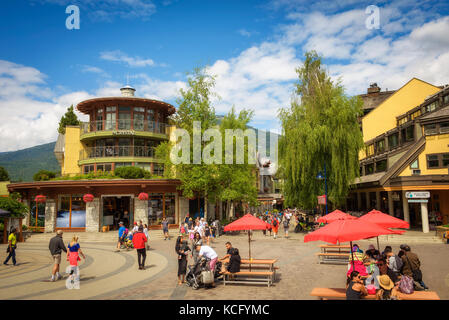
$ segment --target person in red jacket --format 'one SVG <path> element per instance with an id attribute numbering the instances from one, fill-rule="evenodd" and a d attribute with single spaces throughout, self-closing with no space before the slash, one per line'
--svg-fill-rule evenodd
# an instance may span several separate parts
<path id="1" fill-rule="evenodd" d="M 139 270 L 145 270 L 146 249 L 145 244 L 147 242 L 147 238 L 144 233 L 143 231 L 143 227 L 144 226 L 140 225 L 137 232 L 133 235 L 133 239 L 132 239 L 134 247 L 137 251 Z"/>

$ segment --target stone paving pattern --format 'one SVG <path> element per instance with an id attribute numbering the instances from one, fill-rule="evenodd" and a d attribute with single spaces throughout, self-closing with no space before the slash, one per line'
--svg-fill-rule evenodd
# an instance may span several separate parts
<path id="1" fill-rule="evenodd" d="M 48 242 L 32 242 L 18 243 L 17 257 L 18 267 L 0 265 L 0 299 L 96 299 L 139 300 L 143 299 L 176 300 L 201 300 L 205 299 L 222 300 L 316 300 L 308 294 L 315 287 L 344 287 L 347 267 L 343 265 L 318 264 L 318 259 L 315 253 L 319 252 L 318 245 L 323 242 L 304 243 L 302 234 L 291 233 L 291 237 L 287 239 L 282 236 L 277 239 L 264 235 L 260 232 L 254 232 L 251 250 L 253 258 L 277 258 L 277 280 L 272 287 L 257 285 L 230 285 L 224 286 L 219 282 L 215 288 L 194 290 L 184 285 L 177 286 L 177 262 L 175 250 L 175 237 L 167 241 L 157 237 L 150 241 L 151 249 L 148 253 L 146 271 L 138 270 L 136 251 L 123 251 L 119 253 L 114 252 L 115 246 L 114 242 L 83 242 L 83 234 L 79 234 L 81 247 L 87 256 L 87 260 L 80 263 L 81 273 L 81 288 L 77 290 L 68 290 L 65 286 L 65 281 L 48 282 L 51 273 L 52 263 L 48 249 Z M 449 246 L 442 243 L 419 244 L 410 242 L 411 249 L 420 257 L 425 283 L 443 299 L 449 299 Z M 242 258 L 248 257 L 248 239 L 246 233 L 236 235 L 224 235 L 210 244 L 222 258 L 225 253 L 225 241 L 231 241 L 234 247 L 239 248 Z M 356 241 L 364 250 L 371 244 L 377 245 L 375 240 Z M 5 257 L 6 245 L 0 245 L 2 262 Z M 399 243 L 390 243 L 396 253 L 399 249 Z M 67 264 L 64 258 L 60 271 L 64 272 Z M 388 243 L 381 241 L 380 245 L 382 250 Z M 65 243 L 70 238 L 64 238 Z"/>

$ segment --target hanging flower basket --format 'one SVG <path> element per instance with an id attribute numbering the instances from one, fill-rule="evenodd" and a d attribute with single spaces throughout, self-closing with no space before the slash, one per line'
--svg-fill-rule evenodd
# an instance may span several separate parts
<path id="1" fill-rule="evenodd" d="M 37 195 L 35 198 L 35 202 L 40 203 L 45 203 L 46 201 L 46 196 L 42 195 Z"/>
<path id="2" fill-rule="evenodd" d="M 88 202 L 92 202 L 94 200 L 94 196 L 91 194 L 86 194 L 83 196 L 83 200 L 86 204 Z"/>
<path id="3" fill-rule="evenodd" d="M 142 192 L 142 193 L 139 194 L 138 197 L 139 200 L 144 201 L 149 199 L 149 197 L 147 193 Z"/>

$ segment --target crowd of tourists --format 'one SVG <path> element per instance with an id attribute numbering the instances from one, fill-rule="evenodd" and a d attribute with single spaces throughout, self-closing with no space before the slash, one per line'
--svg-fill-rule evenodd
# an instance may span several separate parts
<path id="1" fill-rule="evenodd" d="M 391 246 L 386 246 L 382 253 L 371 244 L 365 252 L 356 244 L 353 244 L 349 258 L 347 275 L 346 296 L 348 300 L 360 300 L 362 296 L 370 294 L 375 295 L 377 300 L 392 300 L 399 299 L 399 292 L 407 294 L 413 293 L 416 290 L 429 290 L 422 278 L 421 263 L 417 255 L 412 251 L 410 246 L 406 244 L 400 245 L 399 253 L 395 254 Z"/>

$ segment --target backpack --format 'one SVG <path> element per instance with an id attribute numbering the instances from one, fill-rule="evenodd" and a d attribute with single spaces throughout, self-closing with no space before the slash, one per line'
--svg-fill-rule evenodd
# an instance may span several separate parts
<path id="1" fill-rule="evenodd" d="M 398 272 L 399 271 L 401 271 L 403 266 L 403 262 L 401 258 L 398 256 L 396 255 L 394 256 Z"/>
<path id="2" fill-rule="evenodd" d="M 278 224 L 278 222 L 276 218 L 274 218 L 273 221 L 273 225 L 275 228 Z"/>
<path id="3" fill-rule="evenodd" d="M 399 285 L 399 289 L 402 293 L 407 294 L 412 294 L 414 291 L 414 282 L 412 278 L 406 275 L 403 275 L 401 278 Z"/>

